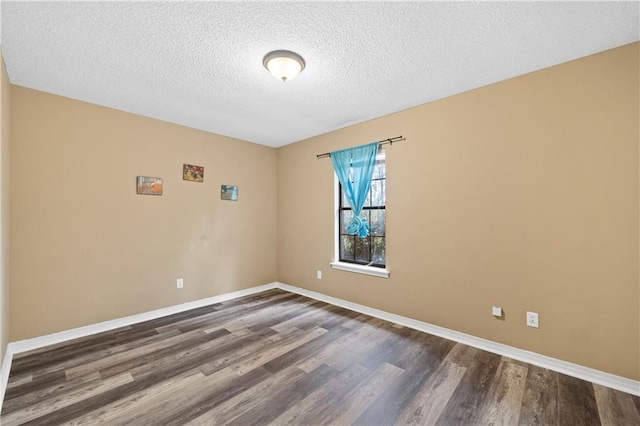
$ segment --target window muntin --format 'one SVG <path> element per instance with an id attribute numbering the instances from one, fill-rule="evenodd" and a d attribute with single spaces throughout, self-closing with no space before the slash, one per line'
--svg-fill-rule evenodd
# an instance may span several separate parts
<path id="1" fill-rule="evenodd" d="M 360 216 L 366 218 L 370 228 L 369 236 L 361 239 L 356 235 L 349 235 L 346 229 L 353 216 L 353 212 L 342 189 L 342 185 L 338 184 L 339 196 L 339 224 L 338 229 L 339 261 L 344 262 L 383 268 L 386 266 L 386 179 L 385 156 L 384 150 L 380 150 L 376 158 L 376 164 L 374 169 L 370 191 Z"/>

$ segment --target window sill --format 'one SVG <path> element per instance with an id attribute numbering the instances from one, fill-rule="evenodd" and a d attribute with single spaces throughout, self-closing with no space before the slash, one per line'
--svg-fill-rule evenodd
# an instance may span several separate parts
<path id="1" fill-rule="evenodd" d="M 389 271 L 385 269 L 381 268 L 367 266 L 354 264 L 343 262 L 331 262 L 330 264 L 333 269 L 336 269 L 351 272 L 369 275 L 384 278 L 389 278 Z"/>

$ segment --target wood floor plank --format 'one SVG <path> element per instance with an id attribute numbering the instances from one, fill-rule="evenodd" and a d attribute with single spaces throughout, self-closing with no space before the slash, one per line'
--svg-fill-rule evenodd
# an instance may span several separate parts
<path id="1" fill-rule="evenodd" d="M 162 374 L 166 377 L 179 374 L 192 369 L 201 371 L 206 375 L 210 375 L 214 371 L 204 371 L 204 367 L 222 357 L 235 347 L 242 346 L 248 342 L 264 341 L 264 336 L 269 334 L 239 333 L 225 335 L 217 339 L 205 342 L 195 347 L 191 346 L 182 348 L 179 350 L 155 359 L 153 362 L 146 363 L 141 363 L 137 362 L 128 364 L 128 370 L 135 379 L 144 379 Z M 111 374 L 110 369 L 105 372 L 101 371 L 101 374 L 107 373 Z M 118 366 L 119 369 L 124 366 Z"/>
<path id="2" fill-rule="evenodd" d="M 361 362 L 362 359 L 380 351 L 389 351 L 391 342 L 389 340 L 390 336 L 387 323 L 383 321 L 378 326 L 369 333 L 364 333 L 351 344 L 347 346 L 343 346 L 342 350 L 335 352 L 329 357 L 324 360 L 326 364 L 338 370 L 342 371 L 350 365 L 356 362 Z"/>
<path id="3" fill-rule="evenodd" d="M 208 376 L 199 373 L 189 377 L 186 381 L 176 383 L 172 381 L 171 392 L 163 392 L 141 404 L 140 399 L 136 401 L 137 410 L 129 410 L 125 413 L 119 413 L 110 422 L 111 426 L 122 425 L 161 424 L 166 425 L 170 423 L 169 419 L 177 412 L 188 406 L 193 406 L 194 402 L 202 397 L 202 394 L 208 392 L 212 389 L 220 389 L 228 386 L 231 381 L 239 379 L 231 369 L 227 368 Z M 266 376 L 263 371 L 259 371 L 247 380 L 246 385 L 250 388 L 253 379 L 257 384 Z"/>
<path id="4" fill-rule="evenodd" d="M 441 425 L 464 424 L 470 424 L 478 422 L 481 407 L 488 393 L 498 367 L 501 357 L 497 355 L 482 351 L 479 351 L 473 359 L 464 375 L 438 420 L 436 424 Z"/>
<path id="5" fill-rule="evenodd" d="M 101 377 L 98 372 L 94 372 L 93 374 L 78 378 L 79 379 L 62 381 L 50 384 L 37 390 L 33 390 L 11 398 L 6 398 L 3 404 L 3 413 L 10 413 L 17 410 L 22 409 L 59 394 L 61 394 L 77 388 L 82 388 L 88 383 L 100 381 Z"/>
<path id="6" fill-rule="evenodd" d="M 244 413 L 233 420 L 233 424 L 242 425 L 247 425 L 268 424 L 284 412 L 296 405 L 307 396 L 339 374 L 338 371 L 325 365 L 320 366 L 320 367 L 305 375 L 295 382 L 295 386 L 285 387 L 271 398 L 261 400 L 259 404 L 244 412 Z"/>
<path id="7" fill-rule="evenodd" d="M 259 321 L 252 325 L 247 327 L 249 329 L 253 331 L 258 331 L 263 328 L 275 326 L 290 319 L 296 318 L 308 311 L 309 307 L 319 304 L 320 302 L 314 299 L 301 298 L 289 306 L 285 306 L 284 309 L 278 309 L 270 315 L 263 318 Z"/>
<path id="8" fill-rule="evenodd" d="M 632 396 L 597 384 L 593 384 L 594 391 L 601 423 L 604 426 L 614 426 L 626 424 L 631 424 L 640 425 L 640 415 L 634 403 Z"/>
<path id="9" fill-rule="evenodd" d="M 15 354 L 12 361 L 12 366 L 27 362 L 31 362 L 35 360 L 46 359 L 51 356 L 76 350 L 77 351 L 85 348 L 89 348 L 96 344 L 104 344 L 116 340 L 109 331 L 76 338 L 71 341 L 65 341 L 28 351 Z"/>
<path id="10" fill-rule="evenodd" d="M 361 342 L 371 341 L 376 333 L 376 326 L 383 323 L 381 320 L 370 318 L 370 321 L 361 323 L 358 328 L 353 328 L 353 333 L 348 333 L 329 343 L 320 350 L 310 357 L 298 363 L 298 367 L 309 373 L 313 370 L 324 363 L 336 358 L 338 354 L 342 354 L 354 347 L 358 347 Z M 336 369 L 342 370 L 346 367 Z"/>
<path id="11" fill-rule="evenodd" d="M 369 369 L 357 364 L 353 364 L 331 380 L 308 395 L 297 404 L 286 411 L 276 418 L 272 420 L 272 424 L 285 425 L 329 424 L 334 422 L 336 413 L 340 413 L 341 408 L 344 408 L 343 400 L 345 396 L 362 382 L 370 373 Z"/>
<path id="12" fill-rule="evenodd" d="M 445 360 L 463 367 L 468 367 L 472 361 L 479 349 L 469 346 L 465 345 L 461 343 L 456 343 L 447 356 Z"/>
<path id="13" fill-rule="evenodd" d="M 253 409 L 263 401 L 263 395 L 268 394 L 273 395 L 277 395 L 288 387 L 293 386 L 295 382 L 303 377 L 307 373 L 294 366 L 281 371 L 279 375 L 272 375 L 255 386 L 249 388 L 235 396 L 209 410 L 199 407 L 202 414 L 190 420 L 187 424 L 191 425 L 226 424 L 233 422 L 233 420 L 242 415 L 246 412 Z"/>
<path id="14" fill-rule="evenodd" d="M 341 425 L 354 423 L 375 401 L 391 387 L 395 385 L 400 376 L 404 373 L 404 370 L 388 363 L 384 363 L 357 387 L 351 390 L 338 405 L 341 410 L 334 410 L 329 418 L 325 413 L 325 418 L 333 424 Z"/>
<path id="15" fill-rule="evenodd" d="M 108 404 L 103 405 L 85 414 L 75 418 L 65 424 L 71 426 L 86 426 L 100 424 L 112 425 L 119 419 L 123 419 L 132 412 L 136 415 L 147 412 L 149 406 L 159 403 L 163 398 L 172 396 L 175 392 L 179 392 L 184 388 L 196 383 L 203 377 L 202 372 L 197 372 L 189 371 L 173 378 L 172 380 L 167 380 L 141 390 L 138 392 Z"/>
<path id="16" fill-rule="evenodd" d="M 412 369 L 405 372 L 372 403 L 353 423 L 357 425 L 366 425 L 379 424 L 390 425 L 395 423 L 396 419 L 400 416 L 407 406 L 424 384 L 429 375 L 428 371 L 417 369 Z"/>
<path id="17" fill-rule="evenodd" d="M 434 373 L 429 378 L 424 385 L 405 409 L 402 414 L 395 423 L 397 425 L 428 425 L 435 424 L 442 413 L 449 400 L 466 372 L 467 368 L 449 361 L 445 359 Z"/>
<path id="18" fill-rule="evenodd" d="M 153 365 L 157 368 L 161 364 L 159 360 L 177 355 L 193 349 L 202 351 L 232 339 L 235 337 L 222 330 L 216 334 L 208 334 L 204 333 L 200 330 L 194 330 L 193 334 L 186 333 L 182 335 L 178 335 L 175 339 L 167 339 L 166 344 L 152 344 L 145 347 L 149 350 L 137 350 L 125 352 L 117 355 L 105 358 L 102 363 L 93 362 L 87 365 L 87 369 L 93 369 L 99 371 L 103 377 L 107 377 L 120 374 L 127 371 L 135 377 L 140 374 L 138 367 L 142 366 L 145 370 L 149 365 Z M 69 370 L 69 376 L 73 377 L 73 372 Z M 85 370 L 76 374 L 85 374 Z"/>
<path id="19" fill-rule="evenodd" d="M 142 338 L 126 342 L 122 342 L 116 345 L 106 347 L 100 350 L 80 353 L 73 357 L 54 363 L 52 363 L 45 367 L 41 366 L 33 369 L 40 374 L 45 374 L 61 370 L 65 370 L 80 366 L 87 363 L 100 360 L 104 358 L 154 343 L 159 341 L 161 342 L 180 333 L 178 330 L 172 330 L 162 333 L 158 333 Z M 31 370 L 27 370 L 25 374 L 32 377 Z M 21 377 L 17 373 L 14 377 Z"/>
<path id="20" fill-rule="evenodd" d="M 593 384 L 579 379 L 560 374 L 559 379 L 558 404 L 558 420 L 559 424 L 601 425 L 600 418 L 593 388 Z"/>
<path id="21" fill-rule="evenodd" d="M 41 400 L 27 407 L 9 413 L 1 418 L 3 425 L 10 426 L 20 424 L 27 424 L 35 419 L 41 418 L 47 414 L 55 412 L 60 410 L 86 398 L 101 394 L 105 392 L 116 388 L 124 384 L 133 382 L 133 378 L 129 373 L 103 380 L 99 379 L 89 382 L 82 387 L 71 391 L 59 394 L 54 397 Z"/>
<path id="22" fill-rule="evenodd" d="M 200 330 L 195 330 L 190 333 L 179 334 L 169 338 L 137 348 L 112 355 L 103 357 L 94 361 L 86 362 L 77 366 L 65 369 L 67 379 L 73 379 L 95 371 L 104 370 L 108 368 L 125 362 L 134 359 L 140 359 L 140 362 L 146 363 L 146 356 L 150 355 L 157 357 L 165 353 L 177 350 L 184 344 L 196 344 L 210 340 L 210 336 L 204 333 Z M 124 369 L 114 374 L 128 370 Z"/>
<path id="23" fill-rule="evenodd" d="M 519 425 L 537 425 L 544 426 L 558 425 L 558 389 L 559 385 L 558 380 L 559 374 L 555 372 L 536 366 L 529 365 L 522 405 L 519 420 Z"/>
<path id="24" fill-rule="evenodd" d="M 252 356 L 262 350 L 268 350 L 284 341 L 288 336 L 281 333 L 276 333 L 271 329 L 264 329 L 254 334 L 247 330 L 251 334 L 236 341 L 218 350 L 200 366 L 200 370 L 207 376 L 221 369 L 244 360 Z"/>
<path id="25" fill-rule="evenodd" d="M 361 327 L 360 326 L 364 323 L 374 320 L 383 321 L 375 317 L 371 317 L 365 314 L 359 314 L 352 318 L 347 319 L 342 325 L 343 327 L 348 328 L 356 329 Z"/>
<path id="26" fill-rule="evenodd" d="M 31 382 L 33 378 L 33 374 L 27 374 L 22 376 L 14 375 L 9 377 L 7 385 L 7 388 L 11 388 L 25 384 Z"/>
<path id="27" fill-rule="evenodd" d="M 275 301 L 280 298 L 292 296 L 292 295 L 297 296 L 292 293 L 284 291 L 280 289 L 273 289 L 240 298 L 237 298 L 223 301 L 217 304 L 219 310 L 223 310 L 231 308 L 234 309 L 239 307 L 242 308 L 250 307 Z"/>
<path id="28" fill-rule="evenodd" d="M 127 420 L 124 424 L 137 425 L 145 424 L 169 426 L 174 425 L 181 425 L 188 421 L 203 411 L 227 400 L 249 388 L 253 387 L 270 376 L 264 369 L 259 368 L 251 371 L 244 377 L 239 377 L 228 370 L 220 371 L 213 375 L 206 378 L 206 380 L 215 381 L 216 378 L 222 375 L 229 378 L 209 388 L 202 388 L 197 396 L 188 401 L 181 399 L 182 405 L 168 407 L 164 404 L 154 407 L 150 410 L 137 412 L 135 417 Z M 165 402 L 171 402 L 171 398 Z"/>
<path id="29" fill-rule="evenodd" d="M 121 329 L 117 329 L 104 341 L 88 341 L 86 345 L 80 345 L 72 344 L 68 347 L 62 347 L 53 352 L 44 352 L 34 356 L 26 358 L 22 358 L 15 363 L 12 363 L 12 372 L 18 374 L 35 369 L 43 369 L 49 366 L 58 364 L 62 362 L 67 361 L 81 354 L 95 353 L 120 345 L 158 334 L 156 330 L 141 330 L 136 332 L 132 332 L 123 336 Z"/>
<path id="30" fill-rule="evenodd" d="M 466 425 L 471 424 L 581 425 L 640 424 L 640 398 L 490 353 L 300 295 L 275 289 L 72 340 L 14 356 L 0 419 L 1 425 L 126 425 L 299 424 L 369 425 L 420 424 Z"/>
<path id="31" fill-rule="evenodd" d="M 394 424 L 437 368 L 454 346 L 454 342 L 447 340 L 425 335 L 421 336 L 422 344 L 408 345 L 404 338 L 407 334 L 412 336 L 413 330 L 397 330 L 398 336 L 390 340 L 397 345 L 398 350 L 394 352 L 395 359 L 388 361 L 392 364 L 404 369 L 405 371 L 396 381 L 394 385 L 390 387 L 353 422 L 361 425 L 377 424 Z M 425 349 L 421 351 L 416 350 L 417 346 Z"/>
<path id="32" fill-rule="evenodd" d="M 311 357 L 329 343 L 353 331 L 349 329 L 340 327 L 329 330 L 324 334 L 320 336 L 302 344 L 295 348 L 285 351 L 269 361 L 263 364 L 268 371 L 275 373 L 292 365 L 296 365 Z"/>
<path id="33" fill-rule="evenodd" d="M 238 375 L 243 375 L 259 366 L 261 366 L 268 362 L 321 336 L 328 331 L 318 327 L 302 333 L 300 335 L 284 341 L 281 345 L 268 351 L 262 351 L 246 359 L 232 367 Z"/>
<path id="34" fill-rule="evenodd" d="M 31 380 L 6 389 L 5 394 L 5 400 L 15 398 L 26 394 L 40 391 L 42 389 L 55 385 L 63 383 L 66 380 L 65 371 L 54 371 L 41 375 L 32 375 Z"/>
<path id="35" fill-rule="evenodd" d="M 195 318 L 212 313 L 218 310 L 219 304 L 213 304 L 177 313 L 162 317 L 149 320 L 139 323 L 131 325 L 132 328 L 137 329 L 157 329 L 169 324 L 175 324 L 184 319 Z"/>
<path id="36" fill-rule="evenodd" d="M 84 394 L 82 398 L 57 410 L 48 413 L 24 424 L 43 425 L 60 424 L 72 421 L 77 418 L 121 399 L 128 397 L 165 381 L 170 380 L 190 370 L 197 372 L 191 365 L 186 368 L 182 365 L 179 370 L 170 372 L 164 371 L 158 371 L 143 378 L 133 379 L 125 383 L 97 394 Z M 127 376 L 132 377 L 128 372 Z"/>
<path id="37" fill-rule="evenodd" d="M 403 347 L 400 336 L 391 335 L 379 345 L 375 347 L 375 350 L 358 354 L 358 358 L 353 360 L 354 363 L 360 363 L 369 369 L 374 370 L 384 363 L 389 362 L 401 368 L 406 368 L 406 354 L 410 352 L 409 358 L 419 352 L 419 346 L 413 342 L 407 341 L 407 347 Z"/>
<path id="38" fill-rule="evenodd" d="M 518 363 L 510 362 L 510 360 L 503 357 L 498 369 L 494 380 L 487 396 L 483 403 L 483 407 L 479 415 L 480 423 L 484 424 L 501 425 L 509 426 L 518 424 L 528 369 Z"/>
<path id="39" fill-rule="evenodd" d="M 102 406 L 137 393 L 145 389 L 163 382 L 172 379 L 190 371 L 197 372 L 202 364 L 211 357 L 215 350 L 214 348 L 209 351 L 198 352 L 188 357 L 184 356 L 181 363 L 161 367 L 155 366 L 151 366 L 147 373 L 134 376 L 134 381 L 105 392 L 99 395 L 86 398 L 76 403 L 37 419 L 37 424 L 51 424 L 67 422 L 96 409 Z M 247 378 L 248 384 L 253 375 Z"/>
<path id="40" fill-rule="evenodd" d="M 205 333 L 210 333 L 222 328 L 226 329 L 232 332 L 241 329 L 249 329 L 252 331 L 258 331 L 263 328 L 270 327 L 274 325 L 279 326 L 284 329 L 289 328 L 283 325 L 287 322 L 295 320 L 301 315 L 314 312 L 304 308 L 321 303 L 315 300 L 312 299 L 308 300 L 303 300 L 289 306 L 274 304 L 266 306 L 259 310 L 247 314 L 243 314 L 240 318 L 230 318 L 226 321 L 216 321 L 216 324 L 209 328 L 205 328 Z M 280 331 L 276 327 L 275 331 Z"/>
<path id="41" fill-rule="evenodd" d="M 235 319 L 237 318 L 240 312 L 243 316 L 259 311 L 268 307 L 272 306 L 276 309 L 283 309 L 287 306 L 286 302 L 300 300 L 300 296 L 286 293 L 273 296 L 259 304 L 253 304 L 245 306 L 241 305 L 235 305 L 222 309 L 217 309 L 207 314 L 190 318 L 188 317 L 177 322 L 155 328 L 159 333 L 167 330 L 176 328 L 184 332 L 190 331 L 200 328 L 205 330 Z"/>
<path id="42" fill-rule="evenodd" d="M 277 331 L 291 327 L 295 327 L 304 330 L 318 326 L 323 328 L 321 322 L 335 315 L 342 308 L 317 301 L 316 300 L 315 309 L 307 310 L 300 315 L 274 325 L 270 327 Z"/>
<path id="43" fill-rule="evenodd" d="M 417 360 L 422 360 L 424 369 L 435 370 L 455 345 L 455 342 L 430 335 L 411 329 L 404 329 L 398 331 L 393 340 L 393 345 L 394 349 L 389 355 L 385 361 L 407 370 L 412 368 L 415 364 Z"/>
<path id="44" fill-rule="evenodd" d="M 338 308 L 331 315 L 327 316 L 317 325 L 325 329 L 330 330 L 341 325 L 354 318 L 360 315 L 358 312 L 352 311 L 347 310 L 343 308 Z"/>

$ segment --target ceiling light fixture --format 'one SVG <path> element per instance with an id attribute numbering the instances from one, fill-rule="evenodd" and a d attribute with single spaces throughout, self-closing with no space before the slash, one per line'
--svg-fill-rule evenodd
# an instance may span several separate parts
<path id="1" fill-rule="evenodd" d="M 285 50 L 278 50 L 268 53 L 263 59 L 263 65 L 273 76 L 285 82 L 294 78 L 305 68 L 305 61 L 301 56 L 293 52 Z"/>

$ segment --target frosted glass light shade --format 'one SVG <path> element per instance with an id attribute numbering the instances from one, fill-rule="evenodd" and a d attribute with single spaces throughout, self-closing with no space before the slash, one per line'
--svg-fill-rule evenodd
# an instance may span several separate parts
<path id="1" fill-rule="evenodd" d="M 275 77 L 285 82 L 294 78 L 305 68 L 305 63 L 302 57 L 294 52 L 282 50 L 278 50 L 269 53 L 264 57 L 263 62 L 264 67 Z"/>

